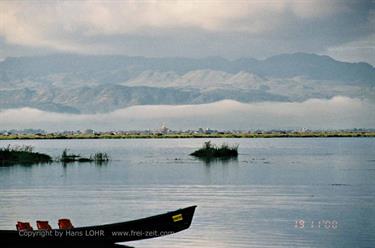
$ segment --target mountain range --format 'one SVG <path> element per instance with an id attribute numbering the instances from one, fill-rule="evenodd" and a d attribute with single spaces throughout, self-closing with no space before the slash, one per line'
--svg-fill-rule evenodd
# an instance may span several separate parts
<path id="1" fill-rule="evenodd" d="M 25 107 L 29 107 L 52 112 L 77 113 L 102 113 L 136 105 L 173 105 L 209 103 L 229 99 L 245 103 L 254 102 L 300 102 L 311 98 L 328 99 L 338 95 L 375 101 L 375 68 L 367 63 L 350 63 L 337 61 L 327 56 L 302 53 L 277 55 L 263 60 L 248 58 L 229 60 L 219 57 L 211 57 L 199 59 L 187 58 L 153 58 L 110 55 L 100 56 L 86 55 L 59 54 L 44 56 L 20 57 L 9 57 L 0 62 L 0 110 Z"/>

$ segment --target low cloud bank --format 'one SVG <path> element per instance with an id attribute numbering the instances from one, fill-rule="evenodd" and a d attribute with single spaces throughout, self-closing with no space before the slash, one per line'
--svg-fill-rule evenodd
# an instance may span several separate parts
<path id="1" fill-rule="evenodd" d="M 276 129 L 297 128 L 326 129 L 357 128 L 361 127 L 368 128 L 375 128 L 375 104 L 370 101 L 337 96 L 330 99 L 312 99 L 302 102 L 267 102 L 246 104 L 228 100 L 208 104 L 194 105 L 163 105 L 135 106 L 103 114 L 82 115 L 45 112 L 40 110 L 29 108 L 11 109 L 0 111 L 0 130 L 9 129 L 40 128 L 50 131 L 65 130 L 80 130 L 90 128 L 103 131 L 105 130 L 156 129 L 163 123 L 173 129 L 195 129 L 201 127 L 219 129 Z"/>

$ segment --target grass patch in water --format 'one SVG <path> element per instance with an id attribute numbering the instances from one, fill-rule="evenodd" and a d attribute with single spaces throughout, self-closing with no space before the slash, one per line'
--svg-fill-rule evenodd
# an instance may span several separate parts
<path id="1" fill-rule="evenodd" d="M 231 158 L 238 157 L 238 145 L 235 145 L 231 146 L 225 143 L 220 146 L 217 146 L 213 144 L 211 144 L 211 141 L 206 141 L 208 142 L 204 142 L 203 147 L 197 150 L 190 154 L 190 155 L 201 158 L 210 159 L 220 158 L 221 159 L 226 159 Z"/>
<path id="2" fill-rule="evenodd" d="M 25 145 L 23 146 L 14 146 L 8 145 L 7 147 L 1 148 L 0 149 L 0 165 L 5 165 L 22 164 L 27 165 L 25 164 L 33 165 L 31 164 L 49 163 L 53 161 L 51 157 L 49 155 L 41 153 L 35 152 L 34 153 L 33 148 L 34 147 Z"/>
<path id="3" fill-rule="evenodd" d="M 98 152 L 94 154 L 89 157 L 83 157 L 79 154 L 68 153 L 68 149 L 64 149 L 61 156 L 58 160 L 63 163 L 67 163 L 78 162 L 82 163 L 83 162 L 87 162 L 104 163 L 108 162 L 110 158 L 109 157 L 107 153 Z"/>

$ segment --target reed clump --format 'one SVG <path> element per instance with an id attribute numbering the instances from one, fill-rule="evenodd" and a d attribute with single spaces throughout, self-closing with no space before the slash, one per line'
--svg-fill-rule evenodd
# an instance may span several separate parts
<path id="1" fill-rule="evenodd" d="M 238 156 L 238 149 L 239 145 L 233 145 L 231 146 L 225 143 L 224 143 L 220 146 L 211 143 L 211 141 L 206 141 L 208 142 L 204 142 L 203 147 L 199 149 L 190 154 L 190 155 L 201 158 L 233 158 Z"/>
<path id="2" fill-rule="evenodd" d="M 65 163 L 80 162 L 90 162 L 101 163 L 108 162 L 110 159 L 108 154 L 107 153 L 99 152 L 95 153 L 89 157 L 84 157 L 79 154 L 70 153 L 69 154 L 68 149 L 64 149 L 61 156 L 58 160 L 61 162 Z"/>

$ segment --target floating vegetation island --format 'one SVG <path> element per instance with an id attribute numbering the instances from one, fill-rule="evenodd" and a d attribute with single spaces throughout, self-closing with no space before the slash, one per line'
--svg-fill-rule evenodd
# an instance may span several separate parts
<path id="1" fill-rule="evenodd" d="M 97 164 L 107 163 L 110 159 L 107 153 L 98 152 L 93 154 L 88 157 L 84 157 L 78 154 L 68 153 L 68 149 L 64 149 L 61 156 L 53 160 L 52 157 L 46 154 L 34 152 L 32 146 L 13 146 L 7 145 L 9 146 L 0 149 L 0 166 L 6 166 L 19 164 L 26 165 L 38 164 L 55 162 L 70 163 L 76 162 L 80 163 L 85 162 L 93 162 Z"/>
<path id="2" fill-rule="evenodd" d="M 99 152 L 94 154 L 89 157 L 82 157 L 82 156 L 78 154 L 68 153 L 68 149 L 64 149 L 62 154 L 60 158 L 58 159 L 59 161 L 64 163 L 81 162 L 87 162 L 104 163 L 109 161 L 109 157 L 107 153 L 105 153 Z"/>
<path id="3" fill-rule="evenodd" d="M 190 154 L 191 155 L 199 158 L 208 159 L 214 159 L 218 158 L 223 159 L 234 158 L 238 157 L 238 145 L 229 146 L 229 145 L 225 143 L 220 146 L 217 146 L 213 144 L 211 144 L 211 141 L 206 141 L 208 142 L 204 142 L 203 147 L 197 150 Z"/>
<path id="4" fill-rule="evenodd" d="M 33 151 L 33 147 L 29 146 L 12 146 L 8 145 L 8 146 L 4 148 L 0 148 L 0 165 L 26 164 L 32 164 L 49 163 L 53 161 L 53 160 L 49 155 L 36 152 Z"/>

